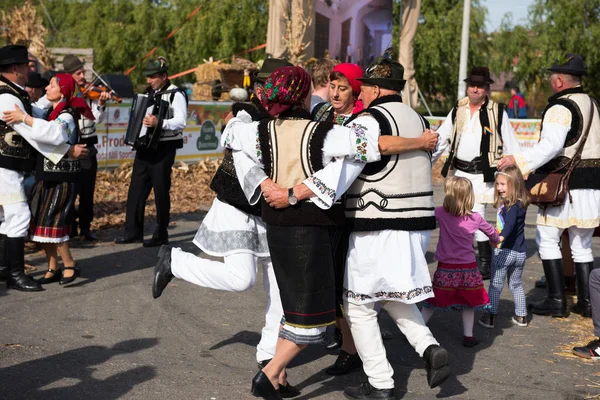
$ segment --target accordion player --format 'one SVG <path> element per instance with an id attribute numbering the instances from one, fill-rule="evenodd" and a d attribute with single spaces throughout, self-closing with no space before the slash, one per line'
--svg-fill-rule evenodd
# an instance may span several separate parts
<path id="1" fill-rule="evenodd" d="M 155 93 L 154 95 L 142 94 L 135 95 L 131 107 L 128 125 L 125 138 L 125 143 L 136 149 L 156 150 L 162 131 L 162 122 L 167 116 L 169 109 L 169 102 L 162 100 L 159 93 Z M 145 127 L 143 124 L 143 118 L 148 115 L 155 115 L 158 121 L 157 125 L 153 127 Z"/>

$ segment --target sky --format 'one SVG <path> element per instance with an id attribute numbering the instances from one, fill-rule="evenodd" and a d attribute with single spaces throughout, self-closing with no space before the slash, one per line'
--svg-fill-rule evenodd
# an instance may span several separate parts
<path id="1" fill-rule="evenodd" d="M 535 0 L 481 0 L 481 4 L 489 9 L 486 22 L 486 26 L 488 33 L 499 29 L 502 19 L 507 12 L 512 12 L 513 16 L 512 20 L 514 24 L 524 24 L 528 14 L 528 8 Z"/>

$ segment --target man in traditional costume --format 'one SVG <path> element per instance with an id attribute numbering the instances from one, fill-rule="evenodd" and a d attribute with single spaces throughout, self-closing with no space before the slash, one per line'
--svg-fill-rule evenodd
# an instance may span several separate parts
<path id="1" fill-rule="evenodd" d="M 537 173 L 566 172 L 565 167 L 574 156 L 584 140 L 580 161 L 576 162 L 568 183 L 569 192 L 563 205 L 538 209 L 537 220 L 536 240 L 547 283 L 547 297 L 540 302 L 528 304 L 533 314 L 567 317 L 568 313 L 561 250 L 559 245 L 562 232 L 568 228 L 571 253 L 575 264 L 577 287 L 577 303 L 571 310 L 586 317 L 591 317 L 589 286 L 589 275 L 594 266 L 594 258 L 592 252 L 592 238 L 595 228 L 600 225 L 600 120 L 597 103 L 585 93 L 581 85 L 582 76 L 587 72 L 583 59 L 580 55 L 568 53 L 559 59 L 548 69 L 551 73 L 550 80 L 554 95 L 549 98 L 549 102 L 543 113 L 540 141 L 531 148 L 503 158 L 499 164 L 500 168 L 516 164 L 525 176 L 533 171 Z M 589 129 L 586 140 L 583 135 Z"/>
<path id="2" fill-rule="evenodd" d="M 441 172 L 445 178 L 450 170 L 457 176 L 465 177 L 471 181 L 475 192 L 475 204 L 473 211 L 485 215 L 486 204 L 492 204 L 494 199 L 494 174 L 497 169 L 497 164 L 503 155 L 519 153 L 519 145 L 505 109 L 506 106 L 489 99 L 489 87 L 493 82 L 488 67 L 473 67 L 467 80 L 467 97 L 459 100 L 437 131 L 440 136 L 439 148 L 433 155 L 433 162 L 450 146 L 449 155 Z M 484 279 L 489 279 L 492 253 L 488 238 L 481 232 L 475 233 L 479 256 L 479 269 Z"/>
<path id="3" fill-rule="evenodd" d="M 170 217 L 170 203 L 171 169 L 175 161 L 176 150 L 183 147 L 183 130 L 187 123 L 187 96 L 183 90 L 172 84 L 168 77 L 168 66 L 165 58 L 159 56 L 158 59 L 149 59 L 144 69 L 144 74 L 147 78 L 149 86 L 145 93 L 150 94 L 158 92 L 166 92 L 160 95 L 161 99 L 168 102 L 169 106 L 166 118 L 162 122 L 159 141 L 156 149 L 148 149 L 140 148 L 136 152 L 131 180 L 127 198 L 125 229 L 124 236 L 115 239 L 116 244 L 125 244 L 143 240 L 144 230 L 144 218 L 145 202 L 153 188 L 155 197 L 157 225 L 151 239 L 143 242 L 144 247 L 155 247 L 168 244 L 168 228 Z M 147 115 L 143 121 L 143 125 L 148 128 L 155 128 L 159 121 L 155 115 Z"/>
<path id="4" fill-rule="evenodd" d="M 25 87 L 28 76 L 28 54 L 25 46 L 10 45 L 0 48 L 0 134 L 0 279 L 8 280 L 9 285 L 18 290 L 27 291 L 40 291 L 44 288 L 24 274 L 24 241 L 29 229 L 31 215 L 23 185 L 24 173 L 33 170 L 35 163 L 35 150 L 56 164 L 68 153 L 69 157 L 74 158 L 87 155 L 87 151 L 83 145 L 69 145 L 67 131 L 59 124 L 32 117 L 33 110 Z M 10 114 L 16 110 L 23 110 L 27 114 L 19 121 L 11 121 Z"/>
<path id="5" fill-rule="evenodd" d="M 339 228 L 344 222 L 343 205 L 339 203 L 332 205 L 336 196 L 336 186 L 328 186 L 314 174 L 325 167 L 340 181 L 343 160 L 349 158 L 359 165 L 379 159 L 377 144 L 378 130 L 369 120 L 362 124 L 360 118 L 349 128 L 335 126 L 329 122 L 318 123 L 310 121 L 309 104 L 310 76 L 298 66 L 277 69 L 267 81 L 260 96 L 270 115 L 277 116 L 276 120 L 251 123 L 249 117 L 239 113 L 237 118 L 231 120 L 224 132 L 222 142 L 233 150 L 238 178 L 251 203 L 258 201 L 261 193 L 253 190 L 260 186 L 263 192 L 271 190 L 265 178 L 269 176 L 275 184 L 287 188 L 291 207 L 282 210 L 272 209 L 262 200 L 262 215 L 267 225 L 267 238 L 283 305 L 284 317 L 275 358 L 253 379 L 252 392 L 255 396 L 270 399 L 280 399 L 277 381 L 283 368 L 308 344 L 322 342 L 326 327 L 335 321 L 334 259 L 341 233 Z M 308 184 L 322 197 L 304 201 L 298 200 L 292 187 L 303 182 Z M 248 168 L 239 161 L 239 156 L 250 157 L 256 165 Z M 321 201 L 328 205 L 322 209 Z"/>
<path id="6" fill-rule="evenodd" d="M 173 277 L 179 278 L 199 286 L 228 291 L 239 292 L 251 289 L 256 282 L 258 265 L 262 264 L 263 276 L 263 286 L 267 296 L 267 304 L 265 316 L 265 325 L 261 333 L 261 339 L 257 346 L 256 358 L 260 368 L 265 367 L 275 354 L 280 322 L 283 312 L 277 284 L 268 250 L 265 225 L 260 216 L 260 206 L 249 204 L 237 178 L 232 151 L 226 148 L 224 158 L 211 183 L 211 189 L 216 192 L 217 196 L 196 234 L 193 243 L 205 253 L 215 257 L 223 257 L 223 261 L 214 261 L 207 258 L 202 258 L 178 248 L 160 247 L 159 260 L 154 269 L 153 298 L 159 297 Z M 249 114 L 254 122 L 270 117 L 260 102 L 259 98 L 255 95 L 250 103 L 235 103 L 232 108 L 235 116 L 242 110 Z M 270 58 L 265 61 L 256 76 L 255 91 L 260 87 L 275 69 L 284 66 L 292 66 L 287 60 Z M 285 398 L 298 396 L 300 392 L 286 382 L 280 382 L 280 394 Z"/>

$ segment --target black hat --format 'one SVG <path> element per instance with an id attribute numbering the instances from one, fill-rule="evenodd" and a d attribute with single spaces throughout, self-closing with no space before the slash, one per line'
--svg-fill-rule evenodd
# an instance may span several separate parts
<path id="1" fill-rule="evenodd" d="M 36 88 L 43 88 L 47 86 L 49 82 L 40 75 L 42 74 L 35 72 L 30 72 L 28 75 L 28 80 L 26 85 L 27 87 Z"/>
<path id="2" fill-rule="evenodd" d="M 67 73 L 73 73 L 77 70 L 81 68 L 85 65 L 85 62 L 80 59 L 76 56 L 71 54 L 69 54 L 63 57 L 63 70 Z"/>
<path id="3" fill-rule="evenodd" d="M 167 60 L 163 57 L 158 57 L 158 59 L 149 59 L 146 64 L 143 71 L 144 75 L 148 77 L 149 76 L 160 73 L 167 73 L 168 71 Z"/>
<path id="4" fill-rule="evenodd" d="M 0 66 L 4 66 L 18 64 L 28 64 L 29 60 L 27 48 L 25 46 L 17 45 L 9 45 L 0 48 Z"/>
<path id="5" fill-rule="evenodd" d="M 404 73 L 404 67 L 398 62 L 383 56 L 375 59 L 368 68 L 367 68 L 363 77 L 357 79 L 365 84 L 376 85 L 380 87 L 400 92 L 404 87 L 406 80 L 403 79 Z"/>
<path id="6" fill-rule="evenodd" d="M 587 69 L 584 63 L 582 56 L 576 54 L 570 53 L 566 53 L 566 54 L 558 58 L 548 70 L 552 72 L 559 73 L 567 74 L 577 76 L 581 76 L 587 73 Z"/>
<path id="7" fill-rule="evenodd" d="M 269 76 L 277 69 L 283 67 L 287 67 L 294 66 L 290 62 L 284 59 L 273 58 L 269 58 L 264 60 L 261 68 L 255 76 L 256 80 L 262 83 L 264 83 Z"/>
<path id="8" fill-rule="evenodd" d="M 473 67 L 468 78 L 464 79 L 464 82 L 468 82 L 466 83 L 470 84 L 478 85 L 483 84 L 490 84 L 494 83 L 490 76 L 490 72 L 488 67 Z"/>

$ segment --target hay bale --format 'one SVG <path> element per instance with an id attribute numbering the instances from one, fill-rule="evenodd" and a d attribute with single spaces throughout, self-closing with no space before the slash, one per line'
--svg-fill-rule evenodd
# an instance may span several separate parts
<path id="1" fill-rule="evenodd" d="M 243 70 L 240 66 L 236 65 L 213 62 L 214 63 L 209 63 L 201 64 L 197 67 L 196 74 L 196 83 L 209 83 L 215 80 L 221 80 L 221 74 L 219 70 L 227 71 L 230 70 L 240 70 L 243 74 Z"/>

